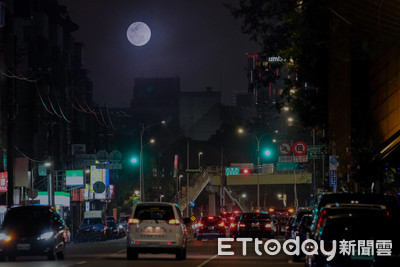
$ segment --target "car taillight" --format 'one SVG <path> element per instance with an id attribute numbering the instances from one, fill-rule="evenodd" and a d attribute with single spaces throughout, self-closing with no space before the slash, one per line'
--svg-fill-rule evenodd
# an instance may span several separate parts
<path id="1" fill-rule="evenodd" d="M 203 227 L 204 225 L 205 224 L 199 223 L 198 222 L 198 227 Z"/>
<path id="2" fill-rule="evenodd" d="M 271 228 L 271 224 L 270 223 L 266 223 L 268 224 L 265 224 L 265 228 Z"/>
<path id="3" fill-rule="evenodd" d="M 240 223 L 239 225 L 240 227 L 244 227 L 247 226 L 243 223 Z"/>
<path id="4" fill-rule="evenodd" d="M 234 217 L 233 217 L 228 218 L 232 221 L 233 219 L 234 221 Z"/>
<path id="5" fill-rule="evenodd" d="M 225 223 L 224 225 L 224 222 L 222 222 L 217 225 L 220 227 L 224 227 Z"/>
<path id="6" fill-rule="evenodd" d="M 233 227 L 237 226 L 237 224 L 235 223 L 231 223 L 230 226 Z"/>
<path id="7" fill-rule="evenodd" d="M 129 218 L 128 223 L 129 225 L 138 224 L 139 223 L 139 219 L 133 218 Z"/>
<path id="8" fill-rule="evenodd" d="M 168 222 L 168 224 L 173 225 L 179 225 L 180 223 L 179 219 L 170 219 Z"/>
<path id="9" fill-rule="evenodd" d="M 208 219 L 213 220 L 215 218 L 213 216 L 209 216 Z"/>

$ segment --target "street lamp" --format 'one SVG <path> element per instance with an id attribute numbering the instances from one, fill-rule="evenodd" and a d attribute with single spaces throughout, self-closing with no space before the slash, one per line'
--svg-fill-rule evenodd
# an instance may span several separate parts
<path id="1" fill-rule="evenodd" d="M 284 194 L 278 193 L 277 196 L 279 200 L 283 200 L 282 201 L 284 208 L 286 208 L 287 194 Z"/>
<path id="2" fill-rule="evenodd" d="M 257 143 L 257 209 L 261 208 L 260 207 L 260 186 L 259 182 L 260 168 L 260 157 L 259 153 L 260 143 L 263 137 L 264 137 L 268 134 L 264 134 L 259 137 L 254 134 L 250 134 L 252 137 L 256 139 Z M 245 134 L 245 133 L 244 129 L 240 128 L 238 130 L 239 135 L 240 134 Z M 267 156 L 269 156 L 268 154 Z"/>
<path id="3" fill-rule="evenodd" d="M 198 155 L 198 160 L 199 164 L 198 165 L 200 170 L 201 164 L 201 155 L 203 155 L 203 152 L 199 152 Z"/>
<path id="4" fill-rule="evenodd" d="M 143 141 L 143 135 L 145 131 L 146 130 L 154 126 L 161 124 L 166 124 L 166 121 L 163 120 L 163 121 L 151 124 L 150 124 L 146 126 L 143 124 L 141 125 L 140 138 L 140 144 L 141 146 L 139 160 L 139 169 L 140 175 L 139 173 L 140 187 L 140 200 L 143 201 L 145 200 L 144 194 L 144 190 L 143 169 L 143 146 L 144 148 Z"/>
<path id="5" fill-rule="evenodd" d="M 241 199 L 248 197 L 247 196 L 244 192 L 239 198 L 239 203 L 241 203 Z"/>

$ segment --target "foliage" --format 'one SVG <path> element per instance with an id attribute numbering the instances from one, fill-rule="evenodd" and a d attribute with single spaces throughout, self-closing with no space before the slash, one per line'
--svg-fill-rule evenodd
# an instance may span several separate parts
<path id="1" fill-rule="evenodd" d="M 289 104 L 298 115 L 303 127 L 316 127 L 325 128 L 327 120 L 328 72 L 328 41 L 329 37 L 327 1 L 315 0 L 304 1 L 296 0 L 239 0 L 239 8 L 229 4 L 225 5 L 231 10 L 234 17 L 243 19 L 242 31 L 250 35 L 250 39 L 255 41 L 262 46 L 264 53 L 270 56 L 280 56 L 284 59 L 288 59 L 287 63 L 269 64 L 267 69 L 264 64 L 258 64 L 258 72 L 262 75 L 257 75 L 258 81 L 258 86 L 265 88 L 268 83 L 274 82 L 278 77 L 273 73 L 284 65 L 288 67 L 292 73 L 297 73 L 286 79 L 286 87 L 283 93 L 276 103 L 276 108 L 280 109 L 284 105 Z M 298 89 L 295 95 L 288 93 L 294 87 Z M 266 101 L 260 100 L 259 105 L 267 104 Z"/>

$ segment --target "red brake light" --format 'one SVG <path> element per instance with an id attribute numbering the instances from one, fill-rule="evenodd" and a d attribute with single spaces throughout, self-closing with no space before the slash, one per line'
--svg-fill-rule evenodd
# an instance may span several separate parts
<path id="1" fill-rule="evenodd" d="M 225 223 L 224 225 L 224 222 L 222 222 L 218 224 L 218 226 L 223 227 L 224 227 Z"/>
<path id="2" fill-rule="evenodd" d="M 269 212 L 274 212 L 274 208 L 271 208 L 270 207 Z"/>
<path id="3" fill-rule="evenodd" d="M 256 211 L 257 213 L 261 211 L 259 210 L 258 208 Z"/>
<path id="4" fill-rule="evenodd" d="M 198 224 L 198 227 L 203 227 L 204 225 L 204 223 L 203 225 L 200 221 Z"/>
<path id="5" fill-rule="evenodd" d="M 129 218 L 128 223 L 129 225 L 138 224 L 139 223 L 139 219 L 133 218 Z"/>
<path id="6" fill-rule="evenodd" d="M 228 219 L 233 220 L 234 220 L 234 217 L 231 217 Z"/>
<path id="7" fill-rule="evenodd" d="M 228 212 L 224 211 L 223 214 L 226 215 L 227 213 Z"/>
<path id="8" fill-rule="evenodd" d="M 235 214 L 238 214 L 240 212 L 238 211 L 234 211 Z"/>
<path id="9" fill-rule="evenodd" d="M 207 218 L 211 220 L 215 218 L 213 216 L 209 216 L 209 217 Z"/>
<path id="10" fill-rule="evenodd" d="M 230 226 L 232 227 L 234 227 L 238 224 L 234 223 L 231 223 Z"/>
<path id="11" fill-rule="evenodd" d="M 245 227 L 246 225 L 244 223 L 240 223 L 239 227 L 240 226 L 241 227 Z"/>
<path id="12" fill-rule="evenodd" d="M 179 225 L 180 223 L 179 219 L 170 219 L 168 222 L 168 224 L 173 225 Z"/>
<path id="13" fill-rule="evenodd" d="M 271 224 L 270 223 L 266 223 L 268 224 L 265 224 L 265 228 L 271 228 Z"/>

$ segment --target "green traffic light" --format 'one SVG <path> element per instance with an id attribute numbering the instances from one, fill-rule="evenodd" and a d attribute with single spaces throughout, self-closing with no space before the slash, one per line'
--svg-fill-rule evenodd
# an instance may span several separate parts
<path id="1" fill-rule="evenodd" d="M 138 159 L 136 157 L 132 157 L 134 158 L 131 158 L 130 162 L 131 160 L 131 163 L 135 164 L 138 163 Z"/>
<path id="2" fill-rule="evenodd" d="M 269 157 L 273 154 L 272 153 L 270 149 L 266 149 L 264 152 L 265 156 Z"/>

